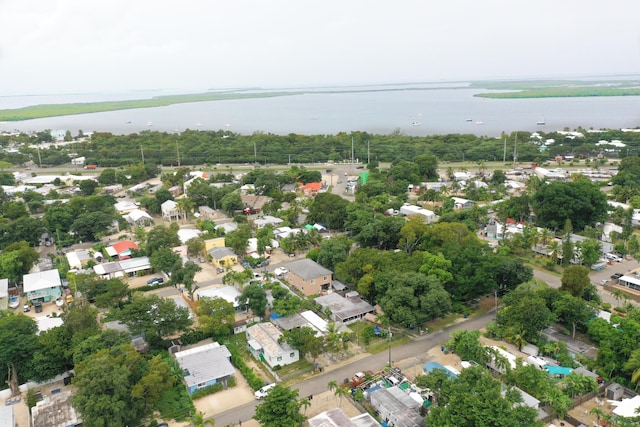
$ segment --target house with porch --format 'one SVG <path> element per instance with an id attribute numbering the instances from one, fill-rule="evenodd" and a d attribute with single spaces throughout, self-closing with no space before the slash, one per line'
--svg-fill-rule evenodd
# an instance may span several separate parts
<path id="1" fill-rule="evenodd" d="M 163 221 L 171 222 L 174 221 L 178 221 L 184 214 L 182 210 L 178 208 L 178 204 L 172 200 L 167 200 L 161 204 L 161 210 Z"/>
<path id="2" fill-rule="evenodd" d="M 266 363 L 271 367 L 287 365 L 299 361 L 299 351 L 285 342 L 279 344 L 279 339 L 283 334 L 271 323 L 259 323 L 247 328 L 246 333 L 248 349 L 255 358 Z"/>
<path id="3" fill-rule="evenodd" d="M 53 301 L 59 298 L 62 294 L 62 285 L 60 276 L 57 269 L 51 269 L 53 270 L 42 271 L 28 274 L 23 276 L 23 289 L 28 300 L 32 303 L 45 303 Z"/>

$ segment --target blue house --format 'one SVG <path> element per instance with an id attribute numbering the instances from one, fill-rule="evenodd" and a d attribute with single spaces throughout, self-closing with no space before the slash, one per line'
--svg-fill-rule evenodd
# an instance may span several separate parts
<path id="1" fill-rule="evenodd" d="M 44 271 L 23 275 L 23 289 L 29 301 L 33 303 L 39 302 L 44 303 L 52 302 L 61 297 L 62 293 L 62 284 L 58 270 L 54 269 L 52 270 Z"/>
<path id="2" fill-rule="evenodd" d="M 185 374 L 184 379 L 189 394 L 192 394 L 199 389 L 214 385 L 218 383 L 222 383 L 226 386 L 227 380 L 234 376 L 235 372 L 234 368 L 230 361 L 231 355 L 227 347 L 215 342 L 206 345 L 175 353 L 174 356 Z"/>

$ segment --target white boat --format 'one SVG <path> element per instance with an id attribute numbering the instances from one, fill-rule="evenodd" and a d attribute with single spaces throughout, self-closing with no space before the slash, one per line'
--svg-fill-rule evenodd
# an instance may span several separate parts
<path id="1" fill-rule="evenodd" d="M 151 121 L 147 122 L 147 126 L 151 127 L 152 125 L 153 127 L 153 123 L 154 122 Z"/>
<path id="2" fill-rule="evenodd" d="M 482 125 L 485 123 L 482 121 L 476 121 L 475 124 L 478 125 Z"/>
<path id="3" fill-rule="evenodd" d="M 474 120 L 472 118 L 468 118 L 467 117 L 466 122 L 471 122 Z"/>
<path id="4" fill-rule="evenodd" d="M 198 122 L 197 124 L 196 122 L 196 127 L 202 127 L 203 126 L 202 123 Z"/>
<path id="5" fill-rule="evenodd" d="M 19 297 L 15 296 L 13 296 L 9 298 L 9 301 L 8 306 L 13 309 L 19 307 L 20 303 Z"/>
<path id="6" fill-rule="evenodd" d="M 546 123 L 544 116 L 542 116 L 541 121 L 540 119 L 537 123 L 537 125 L 545 125 Z"/>
<path id="7" fill-rule="evenodd" d="M 410 124 L 413 126 L 421 126 L 421 123 L 417 121 L 414 121 Z"/>

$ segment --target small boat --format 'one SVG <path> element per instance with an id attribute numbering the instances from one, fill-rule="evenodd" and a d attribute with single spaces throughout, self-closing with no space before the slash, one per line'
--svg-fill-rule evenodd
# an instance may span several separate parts
<path id="1" fill-rule="evenodd" d="M 540 120 L 535 124 L 540 125 L 545 125 L 546 123 L 544 116 L 542 116 L 541 120 Z"/>
<path id="2" fill-rule="evenodd" d="M 125 124 L 131 124 L 131 123 L 130 119 L 129 121 L 126 121 Z"/>
<path id="3" fill-rule="evenodd" d="M 421 126 L 421 123 L 417 121 L 414 121 L 410 124 L 413 126 Z"/>
<path id="4" fill-rule="evenodd" d="M 202 127 L 203 126 L 202 123 L 198 122 L 197 124 L 196 122 L 196 127 Z"/>
<path id="5" fill-rule="evenodd" d="M 482 121 L 476 121 L 475 124 L 478 125 L 482 125 L 485 123 Z"/>
<path id="6" fill-rule="evenodd" d="M 13 296 L 9 298 L 9 301 L 8 306 L 13 309 L 17 308 L 20 304 L 19 297 L 17 296 Z"/>
<path id="7" fill-rule="evenodd" d="M 472 118 L 468 118 L 467 117 L 466 122 L 471 122 L 474 120 Z"/>
<path id="8" fill-rule="evenodd" d="M 151 127 L 152 125 L 153 127 L 153 123 L 154 122 L 151 121 L 147 122 L 147 126 Z"/>

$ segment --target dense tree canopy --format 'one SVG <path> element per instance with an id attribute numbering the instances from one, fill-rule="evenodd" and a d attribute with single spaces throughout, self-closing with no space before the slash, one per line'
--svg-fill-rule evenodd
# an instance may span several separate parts
<path id="1" fill-rule="evenodd" d="M 541 225 L 555 230 L 565 225 L 566 220 L 571 220 L 574 229 L 578 231 L 605 219 L 607 212 L 607 203 L 605 194 L 600 191 L 599 187 L 591 183 L 588 179 L 582 178 L 572 182 L 565 182 L 555 181 L 540 187 L 533 196 L 532 204 L 538 221 Z"/>

